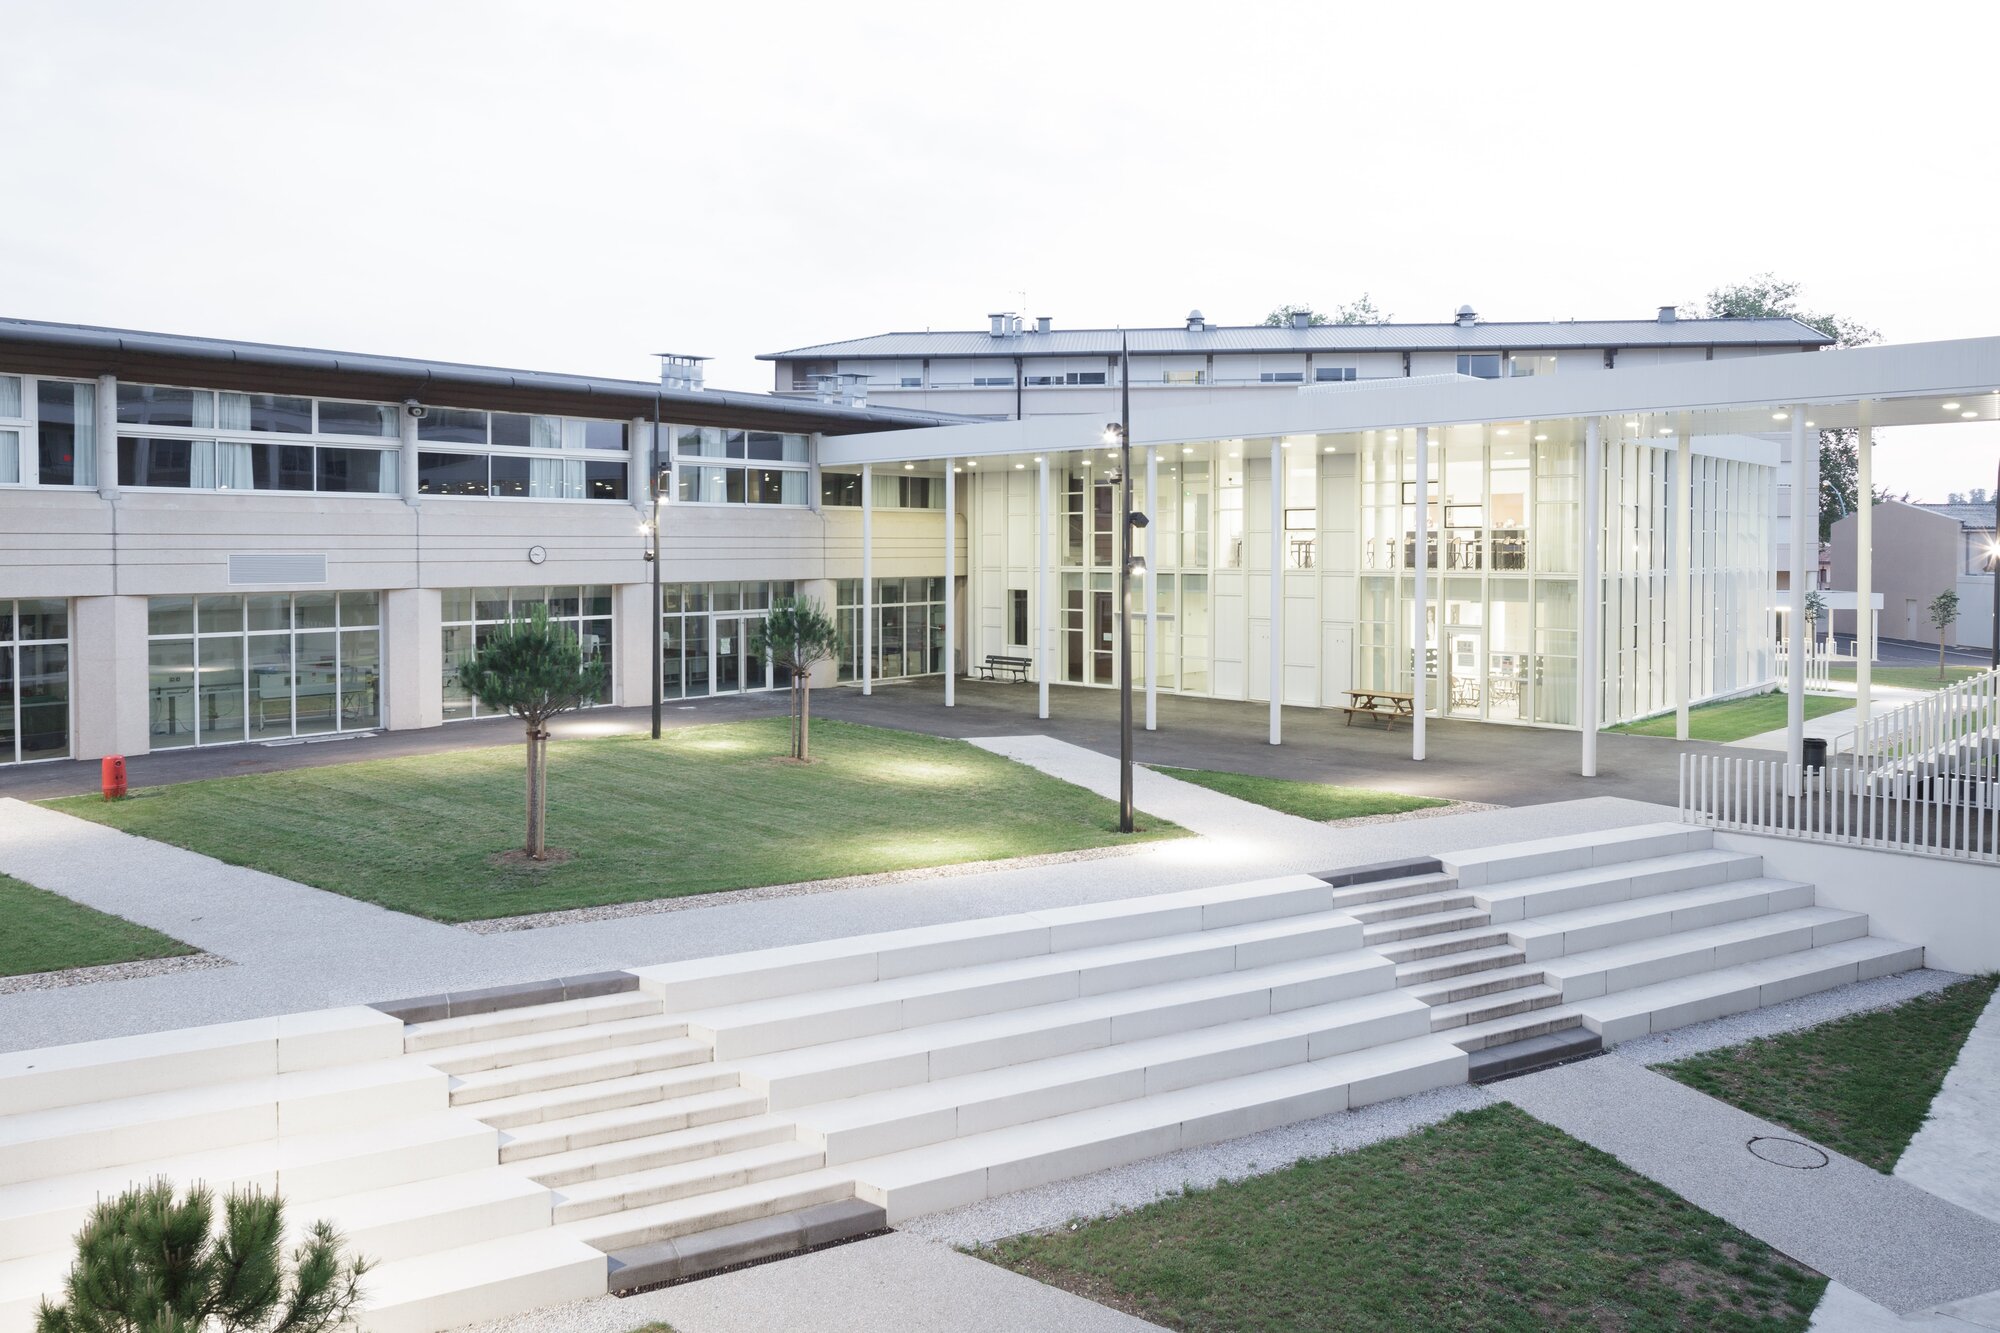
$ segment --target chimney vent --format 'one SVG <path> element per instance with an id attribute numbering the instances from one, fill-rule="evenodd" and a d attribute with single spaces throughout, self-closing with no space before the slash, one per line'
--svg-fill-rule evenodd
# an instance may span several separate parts
<path id="1" fill-rule="evenodd" d="M 1203 313 L 1198 309 L 1192 309 L 1186 318 L 1186 331 L 1197 332 L 1205 331 L 1206 325 Z"/>
<path id="2" fill-rule="evenodd" d="M 1295 329 L 1303 329 L 1311 327 L 1312 321 L 1312 312 L 1307 309 L 1293 311 L 1291 318 L 1291 326 Z"/>
<path id="3" fill-rule="evenodd" d="M 812 376 L 816 401 L 822 404 L 849 407 L 861 407 L 866 405 L 868 375 L 856 372 L 841 372 Z"/>
<path id="4" fill-rule="evenodd" d="M 1466 328 L 1473 327 L 1479 322 L 1479 318 L 1474 308 L 1470 304 L 1460 306 L 1456 313 L 1456 323 L 1459 327 Z"/>
<path id="5" fill-rule="evenodd" d="M 666 390 L 695 392 L 703 389 L 703 362 L 711 358 L 698 355 L 662 353 L 658 354 L 661 387 Z"/>
<path id="6" fill-rule="evenodd" d="M 1672 305 L 1666 305 L 1658 308 L 1658 322 L 1663 324 L 1677 322 L 1677 307 Z"/>
<path id="7" fill-rule="evenodd" d="M 1044 315 L 1036 318 L 1036 332 L 1040 334 L 1047 334 L 1051 332 L 1052 321 L 1052 317 Z"/>

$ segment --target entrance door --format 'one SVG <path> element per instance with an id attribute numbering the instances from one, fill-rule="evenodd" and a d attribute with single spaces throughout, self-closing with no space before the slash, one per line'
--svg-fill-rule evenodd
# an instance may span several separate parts
<path id="1" fill-rule="evenodd" d="M 1484 639 L 1481 627 L 1448 626 L 1446 630 L 1445 687 L 1444 711 L 1451 716 L 1478 718 L 1481 712 L 1482 682 L 1481 664 L 1484 659 Z"/>
<path id="2" fill-rule="evenodd" d="M 1115 594 L 1107 591 L 1092 591 L 1093 610 L 1091 643 L 1092 681 L 1098 684 L 1110 684 L 1116 680 L 1116 665 L 1115 661 L 1117 621 L 1115 611 Z"/>
<path id="3" fill-rule="evenodd" d="M 754 651 L 752 636 L 763 616 L 719 614 L 713 617 L 710 634 L 711 644 L 711 694 L 725 694 L 763 690 L 770 687 L 770 675 L 767 662 Z"/>

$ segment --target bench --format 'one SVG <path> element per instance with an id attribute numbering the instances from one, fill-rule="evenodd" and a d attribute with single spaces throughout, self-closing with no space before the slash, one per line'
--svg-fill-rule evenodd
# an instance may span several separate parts
<path id="1" fill-rule="evenodd" d="M 1345 708 L 1347 725 L 1351 725 L 1356 714 L 1380 719 L 1385 727 L 1392 728 L 1396 718 L 1413 718 L 1414 695 L 1374 690 L 1349 690 L 1349 703 Z"/>
<path id="2" fill-rule="evenodd" d="M 996 680 L 1004 678 L 1014 681 L 1026 683 L 1027 674 L 1033 663 L 1032 658 L 988 654 L 980 668 L 981 679 Z"/>

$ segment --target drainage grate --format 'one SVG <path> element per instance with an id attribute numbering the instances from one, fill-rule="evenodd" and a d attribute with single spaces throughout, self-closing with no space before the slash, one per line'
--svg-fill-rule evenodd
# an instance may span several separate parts
<path id="1" fill-rule="evenodd" d="M 1826 1167 L 1830 1161 L 1829 1153 L 1812 1145 L 1795 1139 L 1772 1136 L 1754 1136 L 1745 1143 L 1749 1152 L 1763 1161 L 1786 1168 L 1804 1170 L 1814 1170 Z"/>

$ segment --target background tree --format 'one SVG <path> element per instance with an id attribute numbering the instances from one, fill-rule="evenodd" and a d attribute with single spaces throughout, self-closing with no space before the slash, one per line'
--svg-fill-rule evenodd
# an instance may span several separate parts
<path id="1" fill-rule="evenodd" d="M 837 626 L 817 602 L 800 597 L 778 600 L 752 634 L 753 651 L 789 671 L 791 682 L 791 736 L 792 758 L 803 762 L 809 760 L 809 739 L 811 672 L 817 663 L 837 658 L 843 648 Z"/>
<path id="2" fill-rule="evenodd" d="M 1804 310 L 1798 301 L 1800 285 L 1765 272 L 1745 281 L 1713 289 L 1699 307 L 1707 318 L 1794 318 L 1833 337 L 1837 347 L 1851 347 L 1877 342 L 1882 337 L 1877 330 L 1830 312 Z M 1851 428 L 1820 431 L 1820 494 L 1819 537 L 1828 540 L 1832 523 L 1858 507 L 1858 432 Z"/>
<path id="3" fill-rule="evenodd" d="M 285 1215 L 280 1197 L 253 1192 L 226 1196 L 221 1229 L 214 1229 L 214 1197 L 205 1187 L 193 1186 L 179 1199 L 169 1181 L 159 1180 L 98 1203 L 76 1240 L 76 1257 L 60 1304 L 42 1301 L 37 1312 L 36 1333 L 323 1333 L 345 1323 L 360 1296 L 360 1280 L 370 1267 L 364 1259 L 342 1256 L 341 1238 L 326 1221 L 315 1222 L 285 1264 L 281 1251 Z"/>
<path id="4" fill-rule="evenodd" d="M 1310 326 L 1323 326 L 1332 322 L 1327 315 L 1312 311 L 1309 305 L 1287 303 L 1272 310 L 1263 320 L 1264 326 L 1279 327 L 1287 327 L 1291 325 L 1296 314 L 1307 313 Z"/>
<path id="5" fill-rule="evenodd" d="M 1827 601 L 1822 591 L 1817 588 L 1807 590 L 1805 601 L 1805 615 L 1808 640 L 1816 640 L 1818 628 L 1827 621 Z"/>
<path id="6" fill-rule="evenodd" d="M 1382 325 L 1390 322 L 1393 315 L 1379 309 L 1372 300 L 1370 294 L 1364 291 L 1357 299 L 1337 306 L 1332 320 L 1334 324 L 1349 326 L 1358 325 Z"/>
<path id="7" fill-rule="evenodd" d="M 499 627 L 469 661 L 460 664 L 459 679 L 462 687 L 488 708 L 509 713 L 525 723 L 527 748 L 525 855 L 538 862 L 545 859 L 547 724 L 556 715 L 579 707 L 599 694 L 605 675 L 604 663 L 584 660 L 579 636 L 575 629 L 552 623 L 545 606 L 536 606 L 530 616 Z"/>
<path id="8" fill-rule="evenodd" d="M 1944 680 L 1946 675 L 1946 654 L 1948 631 L 1959 615 L 1959 597 L 1956 591 L 1948 589 L 1940 593 L 1930 604 L 1928 609 L 1930 621 L 1937 628 L 1939 636 L 1939 681 Z"/>

